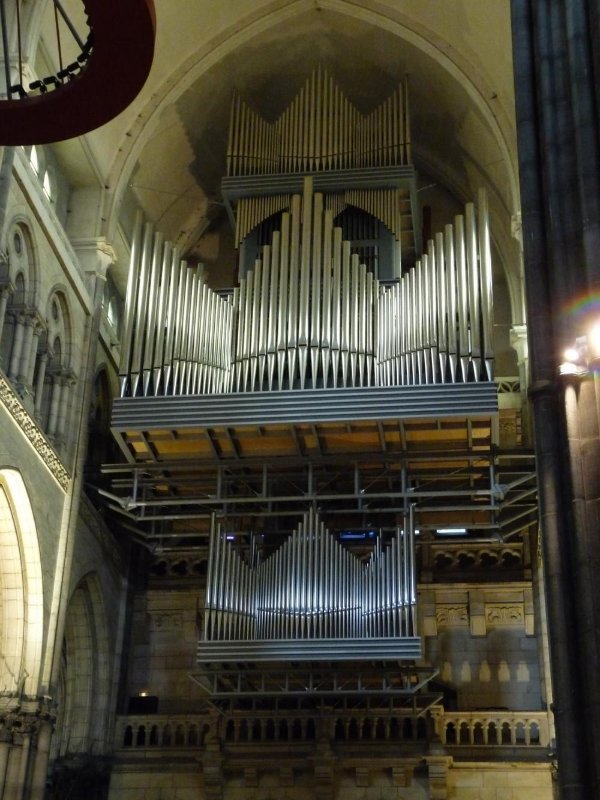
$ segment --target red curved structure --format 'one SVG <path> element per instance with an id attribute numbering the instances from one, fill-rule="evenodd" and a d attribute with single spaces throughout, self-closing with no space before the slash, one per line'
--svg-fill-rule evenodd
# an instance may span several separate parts
<path id="1" fill-rule="evenodd" d="M 93 48 L 82 70 L 73 79 L 51 91 L 32 97 L 0 101 L 0 145 L 19 145 L 42 144 L 66 139 L 81 135 L 106 123 L 127 107 L 140 91 L 148 76 L 153 61 L 155 37 L 155 13 L 153 0 L 83 0 L 92 37 Z"/>

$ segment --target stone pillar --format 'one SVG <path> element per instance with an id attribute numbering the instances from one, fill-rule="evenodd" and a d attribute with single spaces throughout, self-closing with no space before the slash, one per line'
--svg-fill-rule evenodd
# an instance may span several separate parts
<path id="1" fill-rule="evenodd" d="M 0 797 L 2 797 L 5 783 L 10 747 L 11 736 L 4 726 L 0 732 Z"/>
<path id="2" fill-rule="evenodd" d="M 5 318 L 8 301 L 14 290 L 14 284 L 8 282 L 0 287 L 0 337 L 1 335 Z"/>
<path id="3" fill-rule="evenodd" d="M 22 732 L 21 757 L 21 762 L 18 783 L 20 790 L 19 800 L 26 796 L 27 784 L 30 762 L 30 756 L 32 733 L 33 729 L 31 725 L 27 725 L 26 729 Z"/>
<path id="4" fill-rule="evenodd" d="M 202 762 L 204 781 L 204 792 L 207 800 L 223 800 L 224 781 L 223 772 L 223 760 L 218 739 L 208 733 L 207 737 L 205 751 L 202 757 Z"/>
<path id="5" fill-rule="evenodd" d="M 600 506 L 598 421 L 600 392 L 596 378 L 588 378 L 573 395 L 558 384 L 557 375 L 561 352 L 579 336 L 585 335 L 593 317 L 567 313 L 573 304 L 594 296 L 600 285 L 600 129 L 596 103 L 592 45 L 600 36 L 597 0 L 512 0 L 513 55 L 522 211 L 524 260 L 527 291 L 532 406 L 540 492 L 540 515 L 557 738 L 558 778 L 562 800 L 583 800 L 600 796 L 600 692 L 596 670 L 600 655 L 600 631 L 596 622 L 600 613 L 598 510 Z"/>
<path id="6" fill-rule="evenodd" d="M 35 390 L 34 405 L 34 411 L 36 419 L 40 422 L 42 407 L 43 393 L 46 374 L 46 370 L 48 359 L 48 352 L 47 349 L 40 353 Z"/>
<path id="7" fill-rule="evenodd" d="M 37 730 L 36 745 L 31 774 L 31 780 L 28 800 L 44 800 L 49 757 L 50 753 L 50 745 L 53 729 L 53 723 L 52 719 L 49 715 L 44 714 L 43 718 L 39 721 Z"/>
<path id="8" fill-rule="evenodd" d="M 314 778 L 314 797 L 318 800 L 333 800 L 335 787 L 334 782 L 334 757 L 331 749 L 331 745 L 329 739 L 322 739 L 317 743 L 316 752 L 313 760 Z"/>
<path id="9" fill-rule="evenodd" d="M 431 755 L 426 758 L 428 768 L 430 796 L 431 800 L 447 800 L 448 796 L 447 777 L 448 769 L 452 762 L 452 758 L 444 755 Z"/>
<path id="10" fill-rule="evenodd" d="M 44 328 L 39 318 L 36 318 L 34 326 L 32 341 L 28 361 L 28 369 L 25 375 L 25 383 L 33 393 L 33 388 L 37 358 L 39 347 L 40 337 Z"/>
<path id="11" fill-rule="evenodd" d="M 48 436 L 53 437 L 56 433 L 61 399 L 61 395 L 63 390 L 63 382 L 60 370 L 56 370 L 51 375 L 52 388 L 51 389 L 49 417 L 48 418 L 47 431 Z"/>
<path id="12" fill-rule="evenodd" d="M 23 787 L 19 785 L 21 770 L 21 758 L 22 748 L 18 738 L 13 731 L 9 748 L 8 761 L 5 779 L 4 791 L 2 796 L 2 800 L 21 800 L 22 792 Z"/>
<path id="13" fill-rule="evenodd" d="M 66 422 L 68 413 L 71 388 L 76 383 L 74 373 L 70 370 L 62 370 L 60 377 L 61 387 L 62 385 L 58 410 L 55 437 L 56 444 L 62 444 L 64 440 Z"/>
<path id="14" fill-rule="evenodd" d="M 8 377 L 13 383 L 17 381 L 21 360 L 25 330 L 25 315 L 22 312 L 15 314 L 15 327 L 12 350 L 8 370 Z"/>
<path id="15" fill-rule="evenodd" d="M 35 327 L 37 323 L 36 316 L 32 311 L 28 311 L 24 316 L 24 330 L 21 351 L 17 368 L 17 380 L 20 385 L 25 386 L 27 382 L 27 377 L 29 373 L 29 364 Z"/>

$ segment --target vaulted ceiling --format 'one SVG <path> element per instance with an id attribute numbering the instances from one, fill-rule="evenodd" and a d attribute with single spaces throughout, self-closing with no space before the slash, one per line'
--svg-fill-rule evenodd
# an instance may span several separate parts
<path id="1" fill-rule="evenodd" d="M 494 241 L 510 283 L 518 284 L 518 247 L 511 235 L 511 223 L 519 209 L 510 29 L 510 3 L 492 0 L 229 0 L 226 4 L 217 0 L 156 0 L 157 34 L 155 58 L 149 79 L 135 102 L 112 122 L 82 138 L 58 145 L 56 150 L 75 187 L 101 186 L 102 206 L 95 233 L 113 237 L 127 209 L 139 204 L 166 236 L 188 251 L 196 249 L 202 237 L 219 226 L 222 215 L 219 187 L 225 168 L 225 150 L 231 95 L 237 88 L 264 117 L 275 119 L 317 64 L 325 65 L 353 103 L 366 112 L 389 95 L 398 82 L 408 77 L 411 101 L 413 156 L 424 192 L 433 185 L 453 203 L 473 198 L 481 185 L 487 187 L 490 197 Z M 51 19 L 47 11 L 42 24 L 42 39 L 51 39 Z M 51 59 L 50 46 L 42 43 L 46 59 Z M 80 0 L 68 0 L 67 6 L 80 6 Z"/>

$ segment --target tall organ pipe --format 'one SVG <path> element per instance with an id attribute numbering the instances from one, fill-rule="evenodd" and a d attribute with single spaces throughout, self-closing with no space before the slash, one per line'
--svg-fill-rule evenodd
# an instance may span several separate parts
<path id="1" fill-rule="evenodd" d="M 277 231 L 231 297 L 223 299 L 204 284 L 200 268 L 193 269 L 149 226 L 136 228 L 128 290 L 129 315 L 126 323 L 120 376 L 122 394 L 183 394 L 256 391 L 280 389 L 375 385 L 386 386 L 491 379 L 493 364 L 492 278 L 486 203 L 481 195 L 477 209 L 472 205 L 430 243 L 420 260 L 389 286 L 380 285 L 344 239 L 340 228 L 333 225 L 333 212 L 306 179 L 303 197 L 293 196 L 290 211 L 281 215 L 281 231 Z"/>

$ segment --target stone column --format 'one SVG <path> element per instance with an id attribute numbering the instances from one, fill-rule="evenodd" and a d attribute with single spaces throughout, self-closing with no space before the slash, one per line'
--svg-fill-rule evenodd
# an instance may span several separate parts
<path id="1" fill-rule="evenodd" d="M 21 755 L 21 759 L 20 770 L 18 780 L 18 784 L 20 788 L 19 800 L 26 797 L 27 784 L 30 762 L 31 741 L 33 728 L 31 724 L 27 724 L 22 734 Z"/>
<path id="2" fill-rule="evenodd" d="M 315 755 L 313 760 L 314 778 L 314 797 L 318 800 L 333 800 L 335 787 L 334 774 L 334 758 L 329 740 L 323 738 L 317 742 Z"/>
<path id="3" fill-rule="evenodd" d="M 48 359 L 48 352 L 46 348 L 40 355 L 35 389 L 34 408 L 35 416 L 39 423 L 42 410 L 43 393 L 46 374 L 46 370 Z"/>
<path id="4" fill-rule="evenodd" d="M 22 747 L 18 738 L 13 731 L 9 747 L 8 762 L 6 772 L 4 790 L 2 796 L 2 800 L 21 800 L 22 789 L 19 785 Z"/>
<path id="5" fill-rule="evenodd" d="M 8 370 L 8 378 L 13 382 L 17 380 L 20 366 L 22 353 L 25 330 L 25 323 L 26 319 L 23 312 L 15 313 L 15 327 L 12 350 Z"/>
<path id="6" fill-rule="evenodd" d="M 64 440 L 66 421 L 71 391 L 71 387 L 75 384 L 75 374 L 70 370 L 62 370 L 60 378 L 62 388 L 60 396 L 60 400 L 57 417 L 55 440 L 57 444 L 62 444 Z"/>
<path id="7" fill-rule="evenodd" d="M 207 734 L 205 751 L 202 757 L 202 768 L 204 780 L 204 792 L 207 800 L 222 800 L 223 796 L 224 783 L 223 770 L 223 757 L 221 753 L 220 744 L 217 738 L 213 735 Z"/>
<path id="8" fill-rule="evenodd" d="M 56 433 L 61 399 L 61 395 L 63 390 L 63 382 L 60 370 L 55 370 L 51 375 L 52 388 L 51 389 L 49 417 L 46 431 L 49 437 L 53 437 Z"/>
<path id="9" fill-rule="evenodd" d="M 5 318 L 8 301 L 14 290 L 14 285 L 9 282 L 0 287 L 0 337 L 1 335 Z"/>
<path id="10" fill-rule="evenodd" d="M 45 715 L 38 723 L 36 741 L 36 745 L 31 774 L 31 780 L 28 800 L 44 800 L 50 750 L 50 745 L 53 728 L 53 722 L 49 715 Z"/>
<path id="11" fill-rule="evenodd" d="M 23 372 L 25 384 L 32 393 L 33 387 L 37 357 L 41 335 L 45 328 L 44 323 L 40 315 L 35 312 L 33 322 L 33 334 L 27 364 L 27 371 Z"/>
<path id="12" fill-rule="evenodd" d="M 37 322 L 35 313 L 29 310 L 24 315 L 24 329 L 23 338 L 17 371 L 17 381 L 21 386 L 25 386 L 27 382 L 27 377 L 29 373 L 29 366 L 34 332 Z"/>
<path id="13" fill-rule="evenodd" d="M 597 0 L 512 0 L 513 52 L 525 270 L 527 293 L 532 406 L 539 480 L 541 528 L 557 738 L 558 778 L 562 800 L 583 800 L 600 796 L 600 691 L 596 670 L 600 655 L 600 633 L 597 623 L 600 613 L 600 543 L 598 535 L 600 488 L 598 484 L 600 392 L 596 378 L 589 378 L 573 393 L 564 391 L 557 379 L 561 351 L 586 333 L 593 316 L 567 313 L 573 304 L 594 296 L 600 285 L 600 130 L 596 104 L 592 45 L 600 36 Z"/>
<path id="14" fill-rule="evenodd" d="M 4 725 L 0 731 L 0 797 L 2 797 L 5 783 L 10 748 L 11 736 Z"/>
<path id="15" fill-rule="evenodd" d="M 447 800 L 448 796 L 447 777 L 448 769 L 452 763 L 452 758 L 444 755 L 431 755 L 426 758 L 428 768 L 430 796 L 431 800 Z"/>

